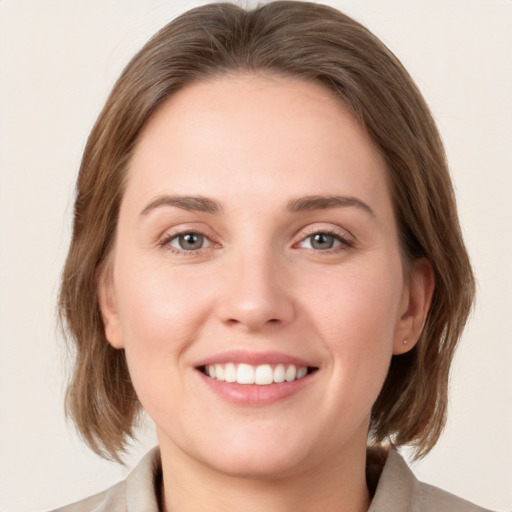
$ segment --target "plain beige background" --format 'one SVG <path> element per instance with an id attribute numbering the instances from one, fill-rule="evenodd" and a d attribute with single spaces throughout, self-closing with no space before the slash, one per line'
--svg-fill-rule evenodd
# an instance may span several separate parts
<path id="1" fill-rule="evenodd" d="M 178 13 L 204 2 L 140 0 L 0 0 L 0 451 L 0 512 L 18 512 L 46 510 L 99 491 L 123 477 L 138 458 L 155 442 L 150 422 L 141 431 L 142 443 L 132 448 L 127 469 L 101 460 L 82 445 L 65 421 L 62 410 L 66 357 L 62 341 L 56 330 L 54 306 L 60 271 L 68 242 L 74 181 L 87 135 L 120 70 L 148 37 Z M 479 299 L 454 364 L 449 423 L 441 441 L 427 459 L 412 466 L 418 477 L 485 506 L 499 510 L 512 510 L 512 335 L 509 327 L 512 320 L 512 2 L 508 0 L 344 0 L 328 2 L 363 22 L 388 44 L 410 71 L 431 106 L 444 139 L 458 195 L 462 224 L 479 282 Z"/>

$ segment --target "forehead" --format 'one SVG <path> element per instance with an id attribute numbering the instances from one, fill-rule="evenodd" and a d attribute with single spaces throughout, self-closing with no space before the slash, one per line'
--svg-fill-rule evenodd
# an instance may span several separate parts
<path id="1" fill-rule="evenodd" d="M 143 130 L 128 170 L 128 193 L 135 192 L 138 196 L 173 192 L 229 196 L 229 191 L 254 195 L 260 190 L 263 194 L 273 182 L 278 187 L 288 183 L 283 195 L 321 194 L 334 192 L 371 196 L 387 196 L 387 190 L 384 165 L 379 154 L 372 146 L 364 131 L 342 102 L 331 91 L 319 84 L 299 79 L 279 76 L 233 75 L 192 84 L 175 94 L 159 107 Z"/>

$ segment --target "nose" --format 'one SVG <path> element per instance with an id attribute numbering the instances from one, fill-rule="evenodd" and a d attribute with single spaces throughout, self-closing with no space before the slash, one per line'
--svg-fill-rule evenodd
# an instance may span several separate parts
<path id="1" fill-rule="evenodd" d="M 278 259 L 269 254 L 236 255 L 227 265 L 223 281 L 221 297 L 218 307 L 219 318 L 222 322 L 232 327 L 236 327 L 250 331 L 256 331 L 282 327 L 292 321 L 295 315 L 295 308 L 293 298 L 293 280 L 284 265 L 279 263 Z"/>

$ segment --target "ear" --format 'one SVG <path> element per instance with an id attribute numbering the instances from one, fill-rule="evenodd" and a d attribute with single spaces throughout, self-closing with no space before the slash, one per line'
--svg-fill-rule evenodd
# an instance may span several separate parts
<path id="1" fill-rule="evenodd" d="M 106 267 L 98 270 L 97 288 L 98 298 L 104 329 L 105 336 L 109 343 L 115 348 L 119 349 L 124 348 L 122 336 L 122 332 L 116 298 L 114 283 L 111 268 L 107 262 Z"/>
<path id="2" fill-rule="evenodd" d="M 400 315 L 395 333 L 393 350 L 393 354 L 397 355 L 405 353 L 412 349 L 418 341 L 422 332 L 431 303 L 435 285 L 433 269 L 429 261 L 424 258 L 421 258 L 412 263 L 408 279 L 404 284 L 404 289 L 402 299 L 400 306 Z"/>

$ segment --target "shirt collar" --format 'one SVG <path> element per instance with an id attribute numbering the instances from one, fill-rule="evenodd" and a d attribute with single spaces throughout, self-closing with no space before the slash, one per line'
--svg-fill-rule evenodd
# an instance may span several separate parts
<path id="1" fill-rule="evenodd" d="M 386 456 L 382 451 L 372 453 L 369 449 L 368 456 L 368 465 L 373 464 L 374 468 L 373 476 L 368 479 L 369 486 L 374 488 L 373 498 L 368 512 L 405 512 L 410 511 L 418 485 L 418 481 L 403 459 L 396 450 L 390 449 Z M 126 496 L 127 512 L 139 512 L 143 510 L 147 512 L 159 512 L 158 498 L 162 477 L 161 460 L 159 448 L 155 447 L 142 459 L 126 480 Z"/>

